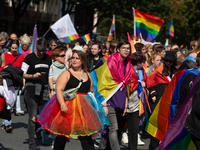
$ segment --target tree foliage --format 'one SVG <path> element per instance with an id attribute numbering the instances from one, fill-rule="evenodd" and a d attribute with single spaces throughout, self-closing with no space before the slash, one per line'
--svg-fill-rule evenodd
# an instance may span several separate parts
<path id="1" fill-rule="evenodd" d="M 14 14 L 14 19 L 13 28 L 13 32 L 16 32 L 20 18 L 22 17 L 25 12 L 27 8 L 31 1 L 32 2 L 38 4 L 40 0 L 12 0 L 12 6 Z"/>
<path id="2" fill-rule="evenodd" d="M 200 20 L 197 18 L 200 18 L 200 0 L 153 0 L 149 1 L 143 0 L 138 1 L 128 0 L 100 0 L 96 2 L 102 3 L 97 6 L 99 13 L 99 19 L 101 20 L 98 25 L 98 33 L 102 35 L 108 36 L 109 31 L 112 19 L 112 15 L 116 15 L 116 34 L 118 39 L 127 38 L 126 31 L 133 35 L 133 14 L 132 7 L 158 17 L 164 19 L 164 24 L 161 28 L 157 40 L 164 44 L 166 38 L 170 38 L 167 34 L 169 25 L 171 20 L 173 21 L 175 30 L 175 36 L 172 40 L 172 43 L 176 43 L 180 45 L 182 44 L 186 44 L 188 45 L 191 40 L 197 40 L 200 36 L 200 32 L 198 32 L 200 27 Z"/>

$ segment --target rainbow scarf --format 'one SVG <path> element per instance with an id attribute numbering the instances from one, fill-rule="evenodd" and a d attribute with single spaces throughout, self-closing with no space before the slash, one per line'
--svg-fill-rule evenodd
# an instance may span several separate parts
<path id="1" fill-rule="evenodd" d="M 170 120 L 171 124 L 165 128 L 167 128 L 167 130 L 163 138 L 161 146 L 157 148 L 157 150 L 168 149 L 166 150 L 180 149 L 180 150 L 184 149 L 188 150 L 192 150 L 196 149 L 193 142 L 192 143 L 190 135 L 188 132 L 184 127 L 184 126 L 187 116 L 192 104 L 192 96 L 194 91 L 194 87 L 200 77 L 200 72 L 196 69 L 191 69 L 193 70 L 188 70 L 183 73 L 178 82 L 172 98 L 171 104 L 175 103 L 174 101 L 179 99 L 181 83 L 184 78 L 188 73 L 192 73 L 196 75 L 198 75 L 193 83 L 193 85 L 190 90 L 190 91 L 187 95 L 178 111 L 177 110 L 176 116 L 174 116 L 174 112 L 175 110 L 172 105 L 171 109 Z"/>
<path id="2" fill-rule="evenodd" d="M 156 40 L 156 38 L 159 32 L 161 27 L 164 23 L 164 20 L 155 16 L 145 13 L 136 9 L 134 9 L 135 19 L 136 32 L 136 36 L 140 37 L 140 33 L 142 34 L 142 38 L 146 41 L 151 42 L 155 42 Z"/>
<path id="3" fill-rule="evenodd" d="M 93 80 L 93 86 L 96 99 L 97 99 L 102 103 L 104 103 L 108 101 L 121 87 L 122 90 L 125 86 L 129 89 L 127 91 L 131 90 L 129 85 L 131 82 L 131 60 L 128 56 L 127 59 L 127 63 L 125 73 L 124 72 L 124 67 L 122 59 L 119 53 L 116 52 L 112 54 L 102 66 L 94 70 L 90 73 Z"/>

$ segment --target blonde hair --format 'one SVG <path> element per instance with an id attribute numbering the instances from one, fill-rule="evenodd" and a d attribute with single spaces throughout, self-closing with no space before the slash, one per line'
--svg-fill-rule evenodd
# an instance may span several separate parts
<path id="1" fill-rule="evenodd" d="M 29 45 L 30 43 L 30 39 L 27 34 L 25 34 L 22 36 L 21 43 L 22 44 Z"/>
<path id="2" fill-rule="evenodd" d="M 150 47 L 152 48 L 153 47 L 152 44 L 146 44 L 145 47 L 148 51 L 149 46 Z"/>
<path id="3" fill-rule="evenodd" d="M 150 59 L 149 60 L 149 65 L 152 65 L 152 60 L 153 60 L 158 56 L 160 56 L 162 58 L 160 54 L 157 52 L 153 52 L 151 55 Z"/>

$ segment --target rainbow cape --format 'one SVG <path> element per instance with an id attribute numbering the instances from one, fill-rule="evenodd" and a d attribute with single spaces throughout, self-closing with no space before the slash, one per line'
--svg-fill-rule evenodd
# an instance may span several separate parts
<path id="1" fill-rule="evenodd" d="M 170 116 L 168 116 L 168 121 L 170 124 L 166 125 L 166 129 L 164 137 L 163 137 L 161 146 L 158 147 L 157 150 L 164 150 L 162 149 L 171 150 L 183 150 L 181 149 L 190 150 L 195 150 L 196 148 L 191 140 L 190 134 L 188 132 L 184 127 L 185 122 L 189 111 L 191 107 L 192 101 L 192 96 L 194 91 L 194 87 L 196 83 L 200 77 L 200 72 L 196 69 L 192 69 L 190 70 L 186 70 L 179 79 L 175 89 L 174 92 L 171 102 L 170 112 Z M 181 106 L 178 110 L 175 116 L 174 114 L 176 105 L 180 95 L 180 90 L 181 84 L 184 78 L 188 73 L 192 73 L 196 75 L 198 75 L 193 83 L 193 85 L 191 88 L 189 93 L 188 93 Z"/>
<path id="2" fill-rule="evenodd" d="M 112 37 L 114 32 L 115 32 L 115 16 L 113 14 L 113 17 L 110 30 L 109 33 L 109 35 L 107 41 L 112 41 Z"/>
<path id="3" fill-rule="evenodd" d="M 126 84 L 126 86 L 128 89 L 127 91 L 131 90 L 129 85 L 131 82 L 131 61 L 129 57 L 127 57 L 127 63 L 125 73 L 124 75 L 124 67 L 123 62 L 119 53 L 116 52 L 112 54 L 102 66 L 94 70 L 90 73 L 93 80 L 93 86 L 96 99 L 98 99 L 102 104 L 108 101 L 120 88 L 124 88 Z"/>
<path id="4" fill-rule="evenodd" d="M 134 9 L 134 15 L 135 13 L 134 19 L 135 17 L 136 36 L 140 37 L 139 36 L 141 32 L 142 36 L 142 38 L 146 41 L 151 42 L 155 42 L 156 40 L 156 38 L 159 32 L 161 27 L 164 23 L 164 20 L 155 16 L 145 13 L 136 9 Z"/>
<path id="5" fill-rule="evenodd" d="M 164 64 L 162 64 L 154 70 L 147 78 L 147 82 L 146 85 L 147 83 L 147 88 L 157 85 L 162 83 L 167 84 L 169 84 L 169 81 L 167 77 L 162 75 L 162 72 L 164 68 Z"/>
<path id="6" fill-rule="evenodd" d="M 36 51 L 36 45 L 38 37 L 37 30 L 37 25 L 35 25 L 33 32 L 33 36 L 30 50 L 30 53 L 32 53 Z"/>
<path id="7" fill-rule="evenodd" d="M 80 38 L 83 38 L 84 41 L 87 42 L 91 41 L 90 33 L 89 33 L 85 35 Z"/>

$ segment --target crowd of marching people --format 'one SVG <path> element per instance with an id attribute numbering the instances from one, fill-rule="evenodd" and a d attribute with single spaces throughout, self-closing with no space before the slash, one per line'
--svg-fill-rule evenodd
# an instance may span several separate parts
<path id="1" fill-rule="evenodd" d="M 160 43 L 152 45 L 151 43 L 145 44 L 136 41 L 134 47 L 126 40 L 106 42 L 87 43 L 81 38 L 75 40 L 70 43 L 62 43 L 55 39 L 47 41 L 44 37 L 39 37 L 36 46 L 36 51 L 31 52 L 31 46 L 32 36 L 25 35 L 18 37 L 13 32 L 10 36 L 5 32 L 0 32 L 0 62 L 1 66 L 0 70 L 0 118 L 2 118 L 2 129 L 9 133 L 13 132 L 12 123 L 11 112 L 18 116 L 28 113 L 29 117 L 27 122 L 28 126 L 27 130 L 28 134 L 29 148 L 34 150 L 41 149 L 36 143 L 36 138 L 41 138 L 44 145 L 49 145 L 47 137 L 51 136 L 52 140 L 51 146 L 56 150 L 64 150 L 68 138 L 76 139 L 80 140 L 83 150 L 92 150 L 96 148 L 103 150 L 111 149 L 114 150 L 120 150 L 120 145 L 119 138 L 124 143 L 128 143 L 128 150 L 137 150 L 137 146 L 146 144 L 142 141 L 141 134 L 147 134 L 150 138 L 149 150 L 162 149 L 169 149 L 170 144 L 174 146 L 169 139 L 171 134 L 176 133 L 176 138 L 185 128 L 195 148 L 200 150 L 200 141 L 199 96 L 199 86 L 200 82 L 199 78 L 200 54 L 200 39 L 196 41 L 191 41 L 189 50 L 186 48 L 181 48 L 177 45 L 169 45 L 165 47 Z M 170 117 L 160 120 L 154 116 L 161 115 L 158 109 L 163 107 L 171 102 L 169 108 L 170 112 L 163 110 Z M 161 130 L 160 126 L 155 124 L 158 120 L 167 126 L 160 136 L 157 131 Z M 175 132 L 174 126 L 181 120 L 180 132 Z"/>

